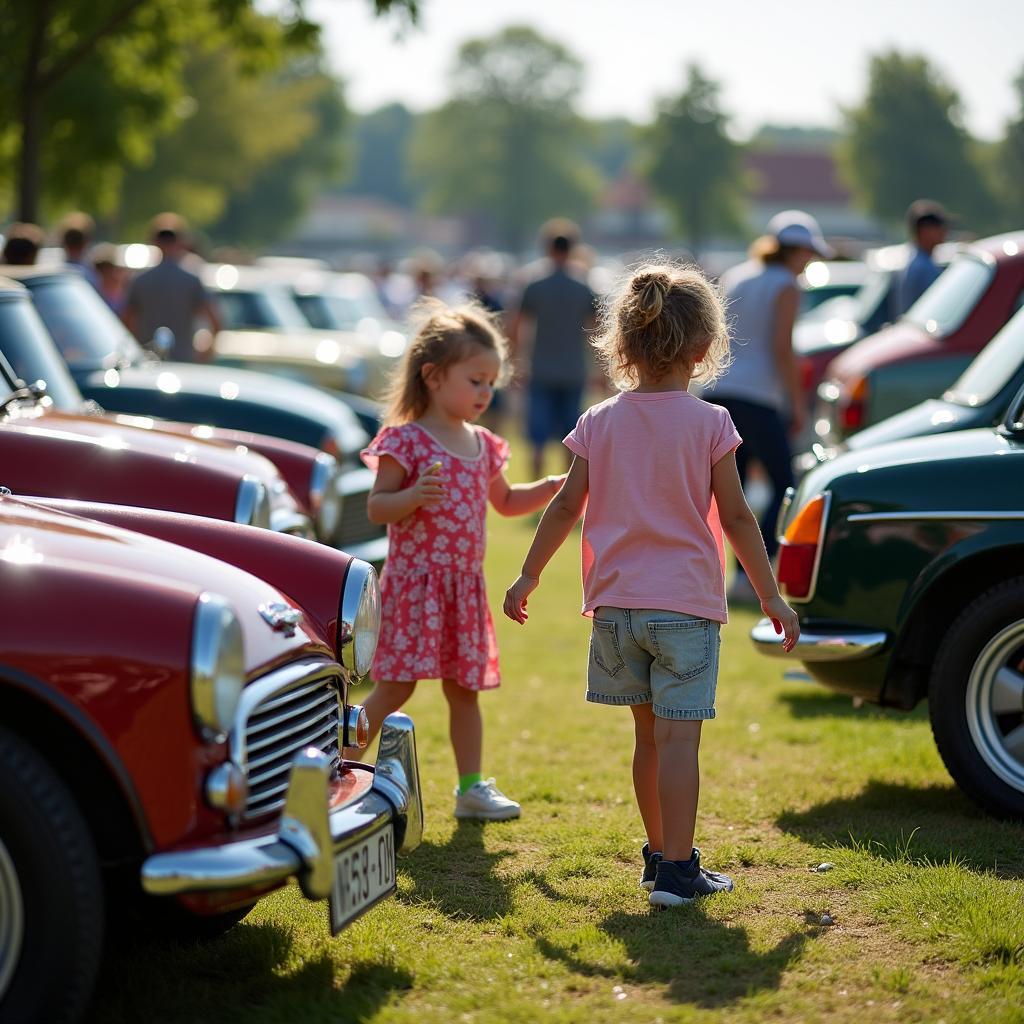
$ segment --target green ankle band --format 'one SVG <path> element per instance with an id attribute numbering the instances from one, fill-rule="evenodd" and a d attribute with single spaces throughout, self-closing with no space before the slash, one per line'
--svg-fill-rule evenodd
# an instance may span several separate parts
<path id="1" fill-rule="evenodd" d="M 472 786 L 478 782 L 482 781 L 483 777 L 482 773 L 478 772 L 459 776 L 459 788 L 460 794 L 466 792 Z"/>

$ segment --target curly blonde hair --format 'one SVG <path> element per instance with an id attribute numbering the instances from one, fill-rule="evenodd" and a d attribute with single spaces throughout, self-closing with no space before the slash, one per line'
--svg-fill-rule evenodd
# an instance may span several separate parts
<path id="1" fill-rule="evenodd" d="M 501 368 L 498 383 L 504 382 L 507 374 L 507 344 L 492 315 L 475 302 L 452 307 L 439 300 L 427 298 L 417 303 L 410 316 L 414 335 L 394 373 L 384 400 L 383 424 L 397 425 L 418 419 L 428 410 L 430 399 L 424 369 L 427 365 L 433 366 L 428 375 L 443 374 L 453 365 L 473 356 L 480 349 L 493 352 L 499 357 Z"/>
<path id="2" fill-rule="evenodd" d="M 622 390 L 632 390 L 640 384 L 641 374 L 658 381 L 679 366 L 689 367 L 694 382 L 709 383 L 720 377 L 730 362 L 728 327 L 723 296 L 696 266 L 668 263 L 640 265 L 611 292 L 603 310 L 599 332 L 591 344 L 614 385 Z"/>

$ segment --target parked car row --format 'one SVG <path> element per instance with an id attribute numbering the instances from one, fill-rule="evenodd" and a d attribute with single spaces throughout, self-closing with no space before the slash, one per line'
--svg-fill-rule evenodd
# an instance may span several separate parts
<path id="1" fill-rule="evenodd" d="M 895 330 L 920 329 L 915 360 L 909 343 L 902 351 L 908 379 L 912 366 L 922 366 L 922 380 L 940 366 L 962 365 L 969 350 L 978 353 L 947 390 L 861 431 L 834 443 L 818 445 L 800 461 L 805 474 L 784 503 L 778 522 L 780 546 L 777 574 L 782 592 L 800 611 L 802 634 L 794 653 L 815 679 L 834 690 L 878 704 L 908 710 L 927 698 L 935 742 L 952 777 L 971 798 L 998 816 L 1024 817 L 1024 513 L 1015 460 L 1024 455 L 1024 262 L 1018 257 L 1024 235 L 989 240 L 959 255 Z M 766 619 L 753 627 L 752 641 L 765 655 L 784 656 L 778 637 Z M 931 329 L 917 323 L 923 309 L 933 311 Z M 865 343 L 877 350 L 883 334 Z"/>
<path id="2" fill-rule="evenodd" d="M 364 510 L 370 475 L 354 463 L 367 437 L 346 402 L 307 386 L 221 368 L 156 362 L 133 343 L 74 271 L 24 271 L 21 283 L 0 278 L 0 592 L 8 595 L 0 628 L 0 1019 L 10 1023 L 77 1019 L 89 999 L 106 936 L 127 930 L 200 937 L 218 934 L 241 919 L 262 896 L 295 878 L 307 899 L 327 901 L 332 934 L 396 890 L 396 857 L 421 842 L 423 816 L 413 723 L 402 713 L 386 718 L 375 765 L 345 759 L 345 750 L 365 748 L 369 725 L 352 692 L 371 664 L 381 626 L 376 570 L 387 550 L 383 534 L 360 532 L 348 509 Z M 118 413 L 83 397 L 80 384 Z"/>

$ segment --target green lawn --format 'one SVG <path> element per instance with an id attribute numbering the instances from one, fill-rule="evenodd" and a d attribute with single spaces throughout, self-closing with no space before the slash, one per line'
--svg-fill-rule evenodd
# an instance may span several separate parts
<path id="1" fill-rule="evenodd" d="M 408 709 L 417 726 L 427 821 L 424 845 L 400 865 L 399 893 L 336 939 L 329 937 L 326 906 L 308 904 L 293 886 L 267 899 L 224 939 L 204 945 L 163 945 L 113 952 L 104 963 L 92 1022 L 431 1022 L 778 1021 L 1024 1022 L 1024 829 L 985 817 L 954 788 L 934 748 L 923 708 L 910 715 L 860 708 L 811 684 L 783 680 L 779 665 L 757 657 L 746 638 L 752 615 L 737 612 L 725 635 L 716 720 L 705 725 L 698 838 L 707 865 L 734 874 L 736 892 L 680 911 L 653 912 L 637 882 L 642 831 L 630 789 L 631 717 L 627 710 L 585 704 L 583 697 L 588 630 L 579 613 L 578 540 L 562 550 L 532 601 L 528 627 L 498 621 L 505 684 L 485 697 L 485 771 L 525 807 L 520 822 L 457 825 L 451 816 L 454 767 L 446 736 L 445 709 L 436 685 L 423 682 Z M 494 521 L 487 572 L 494 612 L 530 541 L 531 520 Z"/>

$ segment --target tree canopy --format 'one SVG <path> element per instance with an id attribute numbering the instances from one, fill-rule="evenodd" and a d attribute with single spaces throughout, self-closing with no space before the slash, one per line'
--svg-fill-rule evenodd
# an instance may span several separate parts
<path id="1" fill-rule="evenodd" d="M 573 109 L 582 84 L 582 64 L 568 49 L 527 27 L 512 26 L 491 37 L 470 40 L 461 46 L 451 78 L 452 98 L 439 109 L 421 118 L 412 146 L 413 170 L 423 187 L 425 207 L 436 212 L 466 214 L 493 225 L 505 245 L 518 252 L 541 221 L 556 214 L 578 216 L 588 208 L 600 177 L 578 155 L 585 127 Z"/>
<path id="2" fill-rule="evenodd" d="M 678 224 L 696 253 L 712 231 L 735 232 L 741 227 L 740 202 L 743 192 L 740 161 L 741 147 L 727 134 L 728 118 L 719 105 L 719 85 L 705 75 L 696 64 L 688 66 L 686 87 L 681 94 L 660 104 L 656 118 L 647 135 L 649 179 L 657 192 L 674 213 Z"/>
<path id="3" fill-rule="evenodd" d="M 993 202 L 972 153 L 972 141 L 962 123 L 962 105 L 958 94 L 923 57 L 894 51 L 874 56 L 870 62 L 868 91 L 861 105 L 845 111 L 847 137 L 840 150 L 847 175 L 854 190 L 868 210 L 885 223 L 901 224 L 907 207 L 915 198 L 928 197 L 944 202 L 966 219 L 984 223 L 993 217 Z"/>

